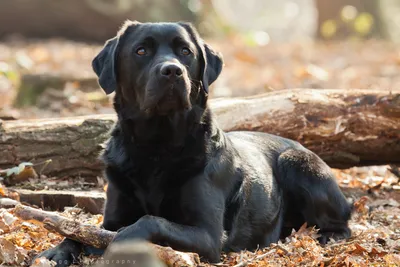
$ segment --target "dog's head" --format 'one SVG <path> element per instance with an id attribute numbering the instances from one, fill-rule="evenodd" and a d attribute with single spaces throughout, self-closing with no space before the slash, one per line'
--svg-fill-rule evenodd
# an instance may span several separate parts
<path id="1" fill-rule="evenodd" d="M 127 104 L 149 114 L 164 115 L 190 109 L 199 98 L 206 99 L 209 87 L 218 77 L 222 69 L 222 57 L 201 39 L 194 27 L 187 23 L 143 23 L 127 21 L 115 37 L 107 41 L 104 47 L 94 59 L 92 63 L 93 68 L 99 79 L 99 84 L 107 94 L 117 91 Z"/>

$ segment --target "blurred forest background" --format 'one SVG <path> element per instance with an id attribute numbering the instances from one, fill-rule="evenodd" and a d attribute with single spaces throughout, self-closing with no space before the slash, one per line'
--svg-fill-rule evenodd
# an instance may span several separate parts
<path id="1" fill-rule="evenodd" d="M 312 88 L 375 88 L 386 89 L 400 86 L 400 50 L 397 44 L 400 40 L 400 1 L 392 0 L 284 0 L 280 1 L 262 0 L 233 1 L 227 0 L 40 0 L 30 1 L 22 0 L 0 1 L 0 118 L 17 117 L 41 117 L 110 112 L 109 102 L 99 89 L 89 63 L 106 40 L 114 35 L 125 19 L 144 21 L 170 21 L 183 20 L 193 22 L 207 41 L 224 54 L 226 64 L 222 75 L 212 90 L 212 97 L 251 95 L 278 89 L 303 87 Z M 18 110 L 14 107 L 25 107 Z"/>
<path id="2" fill-rule="evenodd" d="M 92 167 L 99 152 L 98 142 L 104 140 L 112 121 L 105 114 L 113 114 L 112 95 L 108 96 L 100 89 L 90 64 L 106 40 L 113 37 L 125 19 L 143 21 L 171 21 L 184 20 L 194 23 L 205 40 L 224 55 L 225 66 L 220 77 L 210 89 L 210 98 L 240 97 L 297 88 L 344 89 L 345 94 L 326 97 L 322 94 L 308 94 L 321 102 L 319 117 L 301 115 L 297 125 L 285 124 L 291 113 L 271 123 L 277 127 L 263 130 L 284 130 L 283 135 L 299 134 L 300 139 L 321 153 L 330 144 L 340 151 L 333 151 L 333 157 L 342 157 L 355 167 L 357 160 L 349 155 L 355 151 L 382 161 L 399 162 L 400 95 L 388 93 L 400 89 L 400 0 L 56 0 L 0 0 L 0 154 L 0 209 L 0 262 L 14 266 L 28 266 L 30 257 L 58 243 L 63 237 L 49 233 L 41 224 L 16 219 L 13 208 L 5 209 L 1 202 L 3 196 L 47 209 L 63 211 L 65 207 L 76 205 L 93 214 L 83 220 L 100 226 L 102 219 L 100 214 L 104 199 L 105 182 L 102 176 L 88 177 L 88 173 L 100 173 L 100 165 Z M 353 236 L 351 240 L 322 248 L 315 239 L 315 231 L 301 229 L 289 239 L 275 247 L 276 253 L 258 259 L 251 253 L 238 253 L 223 259 L 230 266 L 251 258 L 257 266 L 400 266 L 400 166 L 388 165 L 333 169 L 347 197 L 356 202 L 352 224 Z M 63 122 L 46 121 L 53 118 L 104 113 L 103 122 L 76 120 L 75 124 Z M 347 90 L 353 92 L 363 88 L 372 94 L 346 98 Z M 76 219 L 79 212 L 76 207 L 63 212 L 65 216 Z M 344 114 L 340 116 L 329 117 L 322 107 L 334 107 L 332 114 Z M 49 171 L 56 168 L 68 170 L 62 174 Z M 26 119 L 46 118 L 42 121 L 25 121 Z M 271 103 L 280 109 L 285 103 Z M 79 173 L 78 177 L 72 176 L 70 169 Z M 14 182 L 5 186 L 8 179 Z M 313 128 L 322 130 L 316 134 Z"/>

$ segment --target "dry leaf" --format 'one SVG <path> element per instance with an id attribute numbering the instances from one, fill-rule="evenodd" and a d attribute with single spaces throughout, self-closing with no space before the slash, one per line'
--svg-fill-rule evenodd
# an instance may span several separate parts
<path id="1" fill-rule="evenodd" d="M 2 171 L 4 172 L 6 176 L 4 182 L 8 185 L 13 185 L 17 183 L 25 181 L 31 178 L 37 178 L 38 176 L 36 172 L 33 167 L 33 164 L 29 162 L 23 162 L 18 165 L 18 166 L 4 170 Z"/>
<path id="2" fill-rule="evenodd" d="M 16 262 L 16 251 L 15 247 L 13 243 L 7 240 L 0 237 L 0 262 L 8 264 L 12 264 Z"/>
<path id="3" fill-rule="evenodd" d="M 354 210 L 358 213 L 363 214 L 367 212 L 368 210 L 368 208 L 366 206 L 367 201 L 369 201 L 369 198 L 366 196 L 364 196 L 362 197 L 354 203 Z"/>
<path id="4" fill-rule="evenodd" d="M 0 184 L 0 196 L 2 197 L 6 197 L 7 195 L 7 190 L 3 184 Z"/>
<path id="5" fill-rule="evenodd" d="M 355 245 L 355 249 L 352 252 L 352 253 L 357 255 L 360 254 L 358 255 L 363 255 L 364 253 L 368 253 L 368 251 L 363 247 L 357 243 L 353 244 Z"/>
<path id="6" fill-rule="evenodd" d="M 244 51 L 239 51 L 234 54 L 235 58 L 241 61 L 254 64 L 257 62 L 257 58 Z"/>

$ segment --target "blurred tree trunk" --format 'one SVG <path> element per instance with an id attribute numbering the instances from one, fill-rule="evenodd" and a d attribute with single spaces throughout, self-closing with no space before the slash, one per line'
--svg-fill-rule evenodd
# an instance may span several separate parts
<path id="1" fill-rule="evenodd" d="M 398 0 L 384 0 L 379 1 L 376 1 L 379 6 L 380 17 L 382 18 L 382 28 L 385 32 L 385 36 L 389 38 L 393 41 L 396 42 L 400 42 L 400 1 Z"/>
<path id="2" fill-rule="evenodd" d="M 95 42 L 103 42 L 107 39 L 115 35 L 122 23 L 127 19 L 143 21 L 157 21 L 186 20 L 191 21 L 195 20 L 195 14 L 189 10 L 186 1 L 174 0 L 56 0 L 37 0 L 33 1 L 27 0 L 0 0 L 0 38 L 15 34 L 19 34 L 26 37 L 41 38 L 58 37 Z"/>
<path id="3" fill-rule="evenodd" d="M 374 18 L 374 26 L 371 31 L 370 34 L 371 37 L 382 38 L 387 38 L 387 30 L 385 29 L 385 25 L 383 21 L 385 19 L 382 17 L 381 6 L 387 0 L 381 1 L 383 0 L 363 0 L 362 3 L 365 11 L 371 14 Z"/>

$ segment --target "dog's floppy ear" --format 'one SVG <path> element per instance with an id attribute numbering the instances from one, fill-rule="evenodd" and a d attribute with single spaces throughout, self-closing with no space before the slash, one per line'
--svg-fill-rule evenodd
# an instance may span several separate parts
<path id="1" fill-rule="evenodd" d="M 179 22 L 180 25 L 185 28 L 187 32 L 191 35 L 192 39 L 194 40 L 200 55 L 201 64 L 200 71 L 202 75 L 201 81 L 203 85 L 204 90 L 208 93 L 208 87 L 217 79 L 220 74 L 222 70 L 223 64 L 223 59 L 221 54 L 213 50 L 212 47 L 205 43 L 200 37 L 196 29 L 189 23 L 183 22 Z"/>
<path id="2" fill-rule="evenodd" d="M 116 77 L 115 66 L 117 50 L 119 42 L 119 36 L 117 36 L 108 40 L 101 51 L 99 53 L 92 61 L 92 67 L 94 71 L 98 77 L 99 84 L 107 94 L 109 94 L 115 91 L 117 87 L 117 82 Z"/>
<path id="3" fill-rule="evenodd" d="M 120 30 L 118 31 L 117 36 L 111 39 L 107 40 L 103 48 L 96 57 L 92 60 L 92 67 L 97 76 L 98 76 L 99 84 L 107 94 L 114 92 L 117 88 L 117 80 L 115 66 L 116 68 L 116 63 L 118 48 L 122 37 L 127 31 L 140 23 L 141 22 L 127 20 L 122 26 Z"/>
<path id="4" fill-rule="evenodd" d="M 223 60 L 222 55 L 214 50 L 207 44 L 203 42 L 206 58 L 205 64 L 205 68 L 203 78 L 203 82 L 204 86 L 207 86 L 206 90 L 208 93 L 208 86 L 212 84 L 219 76 L 222 70 L 223 64 Z"/>

